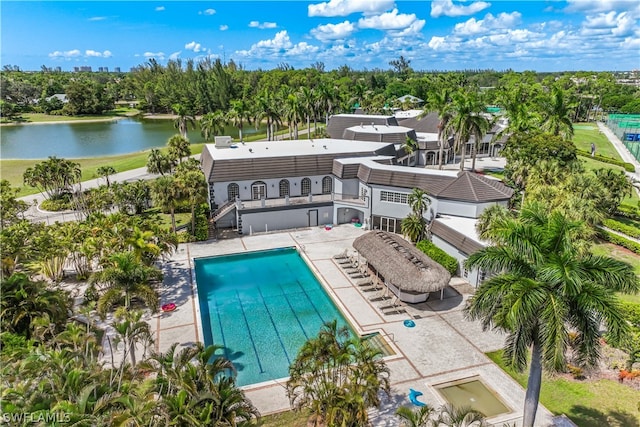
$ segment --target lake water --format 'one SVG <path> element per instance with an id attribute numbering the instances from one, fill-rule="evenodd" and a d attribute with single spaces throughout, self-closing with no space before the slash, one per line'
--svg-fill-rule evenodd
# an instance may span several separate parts
<path id="1" fill-rule="evenodd" d="M 134 118 L 127 118 L 108 122 L 92 123 L 54 124 L 7 126 L 0 127 L 0 159 L 43 159 L 54 155 L 61 158 L 79 158 L 105 156 L 131 153 L 164 146 L 169 138 L 177 133 L 172 120 L 145 120 Z M 205 142 L 197 128 L 188 132 L 189 140 L 193 143 Z M 236 128 L 226 127 L 224 134 L 237 139 L 239 134 Z M 244 136 L 258 132 L 252 125 L 243 129 Z"/>

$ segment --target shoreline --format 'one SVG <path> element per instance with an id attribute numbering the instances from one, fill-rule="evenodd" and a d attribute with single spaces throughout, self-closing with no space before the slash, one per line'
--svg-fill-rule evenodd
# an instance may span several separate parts
<path id="1" fill-rule="evenodd" d="M 31 122 L 20 122 L 4 123 L 0 123 L 0 127 L 15 127 L 20 126 L 43 125 L 68 124 L 94 123 L 109 122 L 124 119 L 130 117 L 120 116 L 110 116 L 110 117 L 86 119 L 72 120 L 47 121 Z"/>

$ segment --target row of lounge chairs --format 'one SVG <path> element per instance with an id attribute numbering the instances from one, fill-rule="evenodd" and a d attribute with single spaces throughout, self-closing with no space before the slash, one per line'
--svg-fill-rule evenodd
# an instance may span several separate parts
<path id="1" fill-rule="evenodd" d="M 399 296 L 394 294 L 389 286 L 370 274 L 366 260 L 361 259 L 356 252 L 350 254 L 347 249 L 333 257 L 335 261 L 355 283 L 363 292 L 377 292 L 368 298 L 373 302 L 381 302 L 376 306 L 385 314 L 389 314 L 406 312 L 406 308 L 403 302 L 399 300 Z"/>

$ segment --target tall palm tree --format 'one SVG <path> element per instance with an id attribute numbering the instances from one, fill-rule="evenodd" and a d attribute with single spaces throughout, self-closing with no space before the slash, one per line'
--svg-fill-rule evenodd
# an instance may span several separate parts
<path id="1" fill-rule="evenodd" d="M 281 123 L 281 117 L 275 97 L 266 87 L 258 96 L 256 102 L 257 101 L 255 114 L 256 127 L 263 121 L 261 120 L 266 120 L 267 130 L 267 141 L 274 139 L 275 135 L 274 128 Z"/>
<path id="2" fill-rule="evenodd" d="M 243 142 L 243 124 L 250 122 L 252 116 L 252 112 L 249 103 L 244 99 L 231 101 L 231 108 L 228 113 L 229 118 L 231 122 L 234 126 L 238 128 L 240 142 Z"/>
<path id="3" fill-rule="evenodd" d="M 182 163 L 183 158 L 191 155 L 191 150 L 189 141 L 181 135 L 175 135 L 170 137 L 167 143 L 168 148 L 169 158 L 174 162 Z"/>
<path id="4" fill-rule="evenodd" d="M 182 189 L 177 183 L 175 177 L 171 176 L 163 176 L 154 181 L 151 188 L 152 199 L 156 205 L 165 211 L 169 211 L 171 216 L 172 230 L 175 234 L 176 229 L 175 210 L 183 197 Z"/>
<path id="5" fill-rule="evenodd" d="M 500 273 L 484 282 L 469 301 L 466 311 L 468 318 L 481 321 L 484 329 L 492 327 L 505 331 L 508 335 L 504 355 L 508 364 L 519 370 L 524 370 L 530 357 L 529 377 L 525 399 L 523 426 L 533 427 L 538 406 L 543 367 L 552 371 L 561 371 L 566 368 L 566 354 L 570 333 L 578 335 L 573 350 L 580 365 L 593 366 L 598 360 L 600 353 L 599 329 L 604 323 L 613 342 L 619 341 L 627 330 L 628 326 L 620 312 L 619 302 L 614 292 L 632 293 L 640 290 L 640 283 L 631 266 L 623 262 L 604 256 L 595 256 L 581 249 L 582 222 L 569 220 L 557 211 L 549 212 L 545 205 L 531 204 L 524 206 L 518 218 L 497 219 L 487 233 L 493 244 L 471 255 L 466 266 Z"/>
<path id="6" fill-rule="evenodd" d="M 197 206 L 207 202 L 208 194 L 208 186 L 204 174 L 200 171 L 190 170 L 180 174 L 176 178 L 178 183 L 184 196 L 184 200 L 188 203 L 191 209 L 191 226 L 192 234 L 195 235 L 195 209 Z"/>
<path id="7" fill-rule="evenodd" d="M 98 300 L 97 310 L 103 317 L 114 304 L 121 304 L 126 308 L 130 308 L 134 298 L 140 300 L 155 313 L 158 308 L 159 295 L 151 283 L 162 279 L 162 273 L 155 267 L 147 266 L 137 260 L 134 252 L 120 252 L 112 254 L 108 259 L 106 266 L 100 271 L 95 272 L 90 279 L 90 283 L 102 284 L 105 290 Z"/>
<path id="8" fill-rule="evenodd" d="M 566 140 L 570 140 L 573 135 L 573 124 L 571 118 L 572 110 L 575 106 L 568 101 L 566 92 L 561 88 L 557 86 L 553 86 L 550 93 L 541 100 L 541 128 L 545 131 L 549 132 Z"/>
<path id="9" fill-rule="evenodd" d="M 311 139 L 311 117 L 315 118 L 314 119 L 314 124 L 315 124 L 316 114 L 316 92 L 314 89 L 306 87 L 301 87 L 299 94 L 299 99 L 302 110 L 302 113 L 306 119 L 307 131 L 308 139 Z M 313 130 L 315 131 L 315 125 Z"/>
<path id="10" fill-rule="evenodd" d="M 480 100 L 477 93 L 468 91 L 466 92 L 459 91 L 453 95 L 453 102 L 452 106 L 453 116 L 449 123 L 449 128 L 455 132 L 455 151 L 460 151 L 460 171 L 464 170 L 464 164 L 467 144 L 470 137 L 474 137 L 477 143 L 482 140 L 489 127 L 489 123 L 486 117 L 480 114 L 484 109 L 484 105 Z"/>
<path id="11" fill-rule="evenodd" d="M 195 129 L 196 123 L 195 117 L 193 115 L 186 106 L 182 104 L 177 103 L 172 105 L 172 109 L 174 113 L 177 117 L 175 121 L 175 126 L 178 130 L 180 134 L 184 139 L 188 140 L 187 132 L 190 125 Z"/>
<path id="12" fill-rule="evenodd" d="M 227 120 L 224 114 L 220 111 L 216 111 L 215 113 L 208 113 L 202 116 L 199 122 L 201 130 L 201 134 L 206 141 L 210 141 L 212 136 L 219 135 L 223 133 Z"/>
<path id="13" fill-rule="evenodd" d="M 453 113 L 451 107 L 451 90 L 445 86 L 440 89 L 429 93 L 426 104 L 426 110 L 424 111 L 437 113 L 439 119 L 438 128 L 438 136 L 437 136 L 439 148 L 438 161 L 439 169 L 443 169 L 443 163 L 444 147 L 447 141 L 448 131 L 448 125 Z"/>
<path id="14" fill-rule="evenodd" d="M 414 139 L 407 137 L 404 144 L 402 146 L 409 157 L 411 157 L 418 149 L 418 144 Z"/>
<path id="15" fill-rule="evenodd" d="M 424 217 L 416 214 L 415 213 L 411 213 L 401 221 L 401 230 L 403 235 L 409 238 L 411 242 L 415 243 L 419 241 L 424 237 L 427 227 L 427 223 Z"/>
<path id="16" fill-rule="evenodd" d="M 155 233 L 150 230 L 142 230 L 136 225 L 135 225 L 130 235 L 125 238 L 124 243 L 128 245 L 128 249 L 134 254 L 136 261 L 141 262 L 147 265 L 151 265 L 161 255 L 161 249 L 155 242 Z"/>

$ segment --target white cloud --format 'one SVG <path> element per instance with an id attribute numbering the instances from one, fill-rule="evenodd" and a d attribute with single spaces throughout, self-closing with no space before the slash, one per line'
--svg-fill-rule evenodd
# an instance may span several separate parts
<path id="1" fill-rule="evenodd" d="M 636 28 L 636 19 L 632 18 L 628 12 L 617 13 L 613 11 L 607 13 L 603 13 L 593 16 L 587 16 L 585 21 L 583 24 L 584 34 L 605 34 L 609 32 L 615 36 L 628 36 L 633 34 Z"/>
<path id="2" fill-rule="evenodd" d="M 154 58 L 162 60 L 165 58 L 165 54 L 162 52 L 144 52 L 143 56 L 146 58 Z"/>
<path id="3" fill-rule="evenodd" d="M 474 2 L 466 6 L 459 4 L 453 4 L 453 0 L 435 0 L 431 2 L 431 16 L 435 18 L 442 16 L 455 17 L 472 15 L 489 7 L 491 4 L 487 2 L 481 1 Z"/>
<path id="4" fill-rule="evenodd" d="M 416 20 L 407 27 L 401 30 L 397 30 L 389 31 L 388 34 L 393 37 L 405 37 L 416 36 L 420 35 L 423 28 L 426 22 L 425 20 Z"/>
<path id="5" fill-rule="evenodd" d="M 286 29 L 277 33 L 273 39 L 262 40 L 252 45 L 250 49 L 237 51 L 235 53 L 241 56 L 254 58 L 263 61 L 271 60 L 276 61 L 289 57 L 301 57 L 301 59 L 308 59 L 309 54 L 314 54 L 318 52 L 319 48 L 304 42 L 295 44 L 291 41 Z"/>
<path id="6" fill-rule="evenodd" d="M 465 22 L 456 24 L 454 28 L 454 33 L 461 35 L 471 35 L 485 33 L 497 29 L 503 29 L 512 28 L 521 22 L 521 14 L 516 11 L 509 13 L 500 13 L 496 18 L 490 13 L 485 15 L 484 19 L 476 20 L 475 18 L 471 18 Z"/>
<path id="7" fill-rule="evenodd" d="M 92 50 L 85 50 L 85 56 L 88 57 L 101 57 L 108 58 L 112 56 L 112 53 L 108 50 L 103 51 L 103 52 Z"/>
<path id="8" fill-rule="evenodd" d="M 389 10 L 395 6 L 394 0 L 329 0 L 331 1 L 315 4 L 308 5 L 308 17 L 319 16 L 326 17 L 347 16 L 353 13 L 362 13 L 365 15 L 374 15 Z"/>
<path id="9" fill-rule="evenodd" d="M 184 48 L 188 50 L 190 50 L 196 53 L 200 52 L 205 50 L 205 49 L 201 44 L 194 41 L 193 41 L 186 44 L 185 44 Z"/>
<path id="10" fill-rule="evenodd" d="M 317 39 L 322 41 L 335 40 L 340 40 L 344 39 L 348 37 L 356 30 L 355 25 L 347 20 L 341 23 L 336 24 L 332 24 L 320 25 L 310 31 L 311 35 Z"/>
<path id="11" fill-rule="evenodd" d="M 81 52 L 77 49 L 72 49 L 74 50 L 64 51 L 55 51 L 51 53 L 48 54 L 49 57 L 53 59 L 59 58 L 68 59 L 77 57 L 81 56 Z"/>
<path id="12" fill-rule="evenodd" d="M 212 16 L 210 15 L 214 15 L 216 12 L 216 10 L 211 8 L 207 9 L 203 10 L 205 11 L 199 11 L 198 14 Z"/>
<path id="13" fill-rule="evenodd" d="M 277 24 L 273 22 L 265 22 L 261 23 L 258 21 L 252 21 L 249 23 L 249 27 L 263 29 L 268 29 L 277 28 Z"/>
<path id="14" fill-rule="evenodd" d="M 165 9 L 165 7 L 163 6 L 159 6 L 155 8 L 155 11 L 164 11 Z"/>
<path id="15" fill-rule="evenodd" d="M 568 12 L 577 12 L 594 13 L 614 11 L 627 11 L 632 12 L 636 17 L 640 12 L 640 3 L 636 0 L 567 0 L 567 6 L 564 10 Z"/>
<path id="16" fill-rule="evenodd" d="M 170 54 L 168 58 L 170 60 L 177 60 L 179 57 L 181 53 L 181 51 L 177 51 Z"/>
<path id="17" fill-rule="evenodd" d="M 92 21 L 100 21 L 105 20 L 108 18 L 104 16 L 95 16 L 97 17 L 92 17 L 87 20 Z"/>
<path id="18" fill-rule="evenodd" d="M 405 29 L 415 22 L 417 18 L 415 14 L 398 14 L 398 9 L 394 8 L 391 12 L 387 12 L 376 16 L 367 17 L 359 19 L 358 24 L 359 28 L 367 29 L 390 30 L 394 30 Z"/>
<path id="19" fill-rule="evenodd" d="M 224 24 L 222 25 L 220 25 L 219 28 L 220 31 L 225 31 L 229 29 L 229 26 Z"/>

